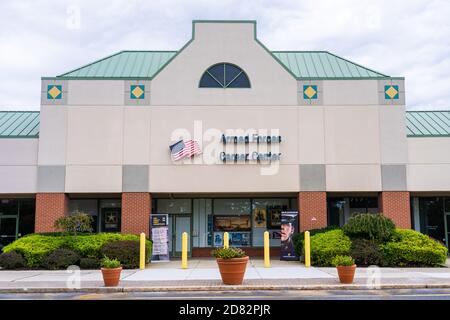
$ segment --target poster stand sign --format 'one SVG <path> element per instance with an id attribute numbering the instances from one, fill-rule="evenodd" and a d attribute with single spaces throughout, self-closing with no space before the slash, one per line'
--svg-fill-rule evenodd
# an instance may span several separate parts
<path id="1" fill-rule="evenodd" d="M 151 238 L 153 242 L 152 262 L 155 261 L 170 261 L 169 256 L 168 245 L 169 241 L 168 234 L 168 225 L 169 221 L 168 214 L 153 214 L 151 217 Z"/>
<path id="2" fill-rule="evenodd" d="M 280 260 L 293 261 L 299 261 L 299 256 L 296 254 L 293 241 L 293 237 L 298 231 L 298 215 L 299 215 L 298 211 L 281 211 L 281 239 Z"/>

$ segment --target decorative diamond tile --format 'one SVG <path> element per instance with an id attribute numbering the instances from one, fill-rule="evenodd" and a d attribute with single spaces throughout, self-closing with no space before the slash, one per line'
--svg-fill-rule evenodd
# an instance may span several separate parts
<path id="1" fill-rule="evenodd" d="M 62 98 L 62 86 L 60 85 L 48 85 L 47 90 L 47 99 L 56 100 L 58 100 Z"/>
<path id="2" fill-rule="evenodd" d="M 399 90 L 398 85 L 385 85 L 385 99 L 389 99 L 391 100 L 396 99 L 394 100 L 399 99 Z"/>
<path id="3" fill-rule="evenodd" d="M 133 99 L 144 99 L 145 97 L 145 86 L 143 85 L 130 85 L 130 98 Z"/>
<path id="4" fill-rule="evenodd" d="M 304 99 L 317 99 L 317 85 L 304 85 L 303 88 L 303 95 Z"/>

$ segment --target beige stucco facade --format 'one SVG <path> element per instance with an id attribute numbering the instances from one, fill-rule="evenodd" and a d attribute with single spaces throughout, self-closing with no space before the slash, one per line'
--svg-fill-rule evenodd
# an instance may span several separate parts
<path id="1" fill-rule="evenodd" d="M 44 102 L 41 107 L 39 139 L 0 139 L 1 149 L 6 151 L 0 160 L 0 169 L 6 174 L 0 182 L 2 192 L 32 193 L 44 189 L 52 192 L 101 193 L 122 192 L 129 188 L 149 192 L 236 192 L 371 191 L 395 190 L 404 185 L 411 191 L 449 191 L 450 138 L 407 138 L 406 132 L 404 95 L 401 104 L 391 105 L 380 102 L 380 87 L 383 83 L 376 79 L 336 79 L 320 80 L 320 104 L 304 105 L 299 81 L 257 40 L 254 23 L 198 23 L 193 24 L 193 37 L 180 52 L 150 80 L 146 80 L 149 92 L 148 105 L 129 106 L 125 94 L 128 79 L 63 79 L 65 97 L 59 105 Z M 251 83 L 251 88 L 199 88 L 200 77 L 207 68 L 218 62 L 229 62 L 244 69 Z M 239 133 L 276 133 L 282 136 L 282 142 L 276 145 L 225 146 L 220 141 L 221 134 L 235 131 Z M 253 163 L 224 164 L 219 157 L 221 151 L 242 153 L 255 150 L 263 152 L 271 149 L 281 153 L 281 158 L 270 165 Z M 192 138 L 199 142 L 204 153 L 192 160 L 173 162 L 168 147 L 179 138 Z M 383 173 L 394 170 L 406 171 L 387 187 Z M 131 186 L 125 166 L 140 176 L 139 186 Z M 43 79 L 42 88 L 56 80 Z M 403 80 L 394 80 L 400 85 L 400 92 L 404 92 Z M 53 180 L 48 183 L 39 183 L 37 178 Z"/>

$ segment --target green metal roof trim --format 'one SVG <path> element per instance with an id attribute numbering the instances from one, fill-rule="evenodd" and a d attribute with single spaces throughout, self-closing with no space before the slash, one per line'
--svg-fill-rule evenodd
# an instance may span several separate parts
<path id="1" fill-rule="evenodd" d="M 177 52 L 175 51 L 122 51 L 117 53 L 61 75 L 56 78 L 103 78 L 140 79 L 138 78 L 151 79 Z"/>
<path id="2" fill-rule="evenodd" d="M 39 126 L 40 122 L 39 117 L 39 111 L 0 111 L 0 138 L 37 138 L 39 135 Z"/>
<path id="3" fill-rule="evenodd" d="M 113 78 L 126 79 L 152 79 L 177 53 L 177 51 L 122 51 L 113 55 L 99 60 L 69 72 L 57 76 L 57 78 L 78 79 Z M 390 78 L 389 76 L 372 70 L 325 51 L 274 51 L 270 53 L 299 80 L 304 79 L 377 79 Z"/>
<path id="4" fill-rule="evenodd" d="M 273 51 L 274 56 L 294 74 L 299 79 L 344 79 L 351 78 L 358 79 L 362 78 L 366 79 L 379 78 L 389 78 L 389 76 L 367 68 L 355 63 L 325 51 Z"/>
<path id="5" fill-rule="evenodd" d="M 406 111 L 407 135 L 409 137 L 450 137 L 450 110 L 445 111 Z"/>

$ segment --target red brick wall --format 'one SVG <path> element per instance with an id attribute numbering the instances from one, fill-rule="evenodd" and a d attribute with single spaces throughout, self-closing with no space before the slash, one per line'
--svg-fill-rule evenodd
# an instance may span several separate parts
<path id="1" fill-rule="evenodd" d="M 127 193 L 122 193 L 122 202 L 121 225 L 121 232 L 124 233 L 139 234 L 143 231 L 149 238 L 149 228 L 151 208 L 151 198 L 150 193 L 140 192 L 131 192 Z"/>
<path id="2" fill-rule="evenodd" d="M 300 232 L 318 228 L 327 227 L 327 201 L 326 192 L 299 192 L 298 201 L 299 212 Z"/>
<path id="3" fill-rule="evenodd" d="M 35 232 L 52 232 L 56 231 L 54 228 L 54 222 L 59 218 L 63 216 L 67 213 L 68 209 L 68 198 L 66 194 L 62 193 L 37 193 L 36 196 L 35 228 Z"/>
<path id="4" fill-rule="evenodd" d="M 393 220 L 397 228 L 411 228 L 410 200 L 410 196 L 409 192 L 397 191 L 390 191 L 388 192 L 381 192 L 380 199 L 380 211 L 387 217 Z"/>

